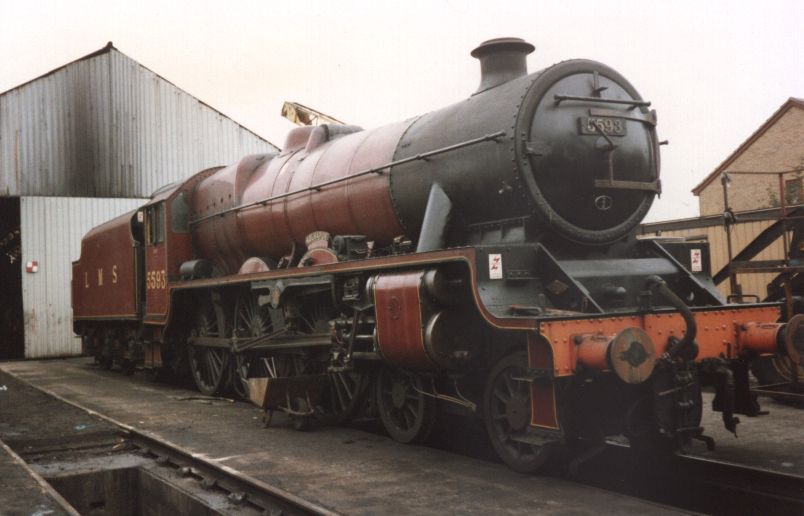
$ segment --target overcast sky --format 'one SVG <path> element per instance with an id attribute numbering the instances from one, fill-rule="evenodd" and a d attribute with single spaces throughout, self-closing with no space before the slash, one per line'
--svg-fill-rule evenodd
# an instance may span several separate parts
<path id="1" fill-rule="evenodd" d="M 655 204 L 648 221 L 698 216 L 698 203 L 690 191 L 790 96 L 804 97 L 804 0 L 662 1 L 482 1 L 292 1 L 249 0 L 172 2 L 143 0 L 70 1 L 2 0 L 0 14 L 0 92 L 8 89 L 99 48 L 111 40 L 118 49 L 281 147 L 290 124 L 279 115 L 283 100 L 296 100 L 350 123 L 369 128 L 417 115 L 456 102 L 474 91 L 479 80 L 479 65 L 468 53 L 483 40 L 504 36 L 522 37 L 537 47 L 527 60 L 531 72 L 570 57 L 600 60 L 624 74 L 658 111 L 660 138 L 671 142 L 662 150 L 663 197 Z"/>

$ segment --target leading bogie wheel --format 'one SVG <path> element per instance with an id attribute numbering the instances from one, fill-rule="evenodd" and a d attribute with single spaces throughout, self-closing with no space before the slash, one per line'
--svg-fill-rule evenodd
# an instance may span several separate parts
<path id="1" fill-rule="evenodd" d="M 230 376 L 229 365 L 230 354 L 227 348 L 188 344 L 188 356 L 193 377 L 199 391 L 204 395 L 213 396 L 220 394 L 226 389 Z M 190 333 L 190 337 L 222 337 L 226 336 L 225 325 L 220 322 L 215 308 L 210 302 L 200 308 L 196 315 L 194 326 Z"/>
<path id="2" fill-rule="evenodd" d="M 522 379 L 527 374 L 527 352 L 519 352 L 508 355 L 500 360 L 488 376 L 483 399 L 483 411 L 484 423 L 492 445 L 499 457 L 511 468 L 522 473 L 534 472 L 544 466 L 552 456 L 556 449 L 553 444 L 537 445 L 524 440 L 531 418 L 530 384 Z"/>
<path id="3" fill-rule="evenodd" d="M 379 372 L 376 383 L 376 400 L 380 417 L 386 430 L 393 439 L 402 443 L 422 442 L 428 437 L 433 428 L 436 416 L 436 400 L 431 396 L 425 394 L 423 379 L 421 375 L 410 373 L 392 367 L 384 367 Z"/>

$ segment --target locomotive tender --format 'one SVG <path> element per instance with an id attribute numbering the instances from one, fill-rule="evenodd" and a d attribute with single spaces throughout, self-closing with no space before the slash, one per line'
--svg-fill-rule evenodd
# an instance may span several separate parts
<path id="1" fill-rule="evenodd" d="M 368 131 L 354 126 L 328 125 L 292 129 L 280 154 L 247 156 L 232 166 L 211 168 L 156 192 L 147 204 L 90 231 L 82 241 L 81 259 L 73 264 L 74 326 L 86 348 L 101 364 L 179 373 L 188 367 L 200 391 L 211 396 L 229 388 L 269 410 L 285 410 L 299 428 L 316 418 L 339 422 L 366 411 L 378 414 L 391 437 L 405 443 L 427 438 L 438 408 L 454 407 L 482 417 L 494 448 L 504 462 L 518 471 L 533 471 L 570 440 L 624 434 L 636 445 L 676 448 L 703 436 L 701 384 L 715 385 L 714 409 L 722 412 L 725 426 L 734 432 L 738 414 L 756 415 L 759 408 L 747 389 L 749 360 L 766 353 L 787 353 L 798 364 L 802 350 L 798 317 L 783 324 L 778 304 L 726 304 L 710 281 L 708 243 L 636 239 L 635 230 L 661 189 L 655 113 L 623 76 L 599 62 L 570 59 L 528 75 L 525 58 L 535 47 L 515 37 L 486 41 L 471 53 L 481 62 L 481 84 L 469 98 L 428 114 Z"/>

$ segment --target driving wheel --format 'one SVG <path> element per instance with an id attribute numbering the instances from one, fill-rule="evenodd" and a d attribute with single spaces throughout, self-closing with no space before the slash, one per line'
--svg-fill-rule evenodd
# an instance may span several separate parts
<path id="1" fill-rule="evenodd" d="M 332 424 L 342 424 L 350 420 L 358 413 L 368 387 L 370 377 L 368 373 L 351 372 L 328 372 L 328 387 L 325 399 L 322 407 L 323 411 L 321 418 L 324 422 Z"/>
<path id="2" fill-rule="evenodd" d="M 229 370 L 229 350 L 222 347 L 217 347 L 188 344 L 188 356 L 193 377 L 199 391 L 204 395 L 213 396 L 221 393 L 226 387 L 227 381 L 230 375 Z M 190 333 L 190 337 L 225 337 L 225 331 L 223 321 L 219 321 L 215 308 L 211 303 L 207 303 L 197 312 L 193 328 Z"/>
<path id="3" fill-rule="evenodd" d="M 269 334 L 273 331 L 268 305 L 260 307 L 256 296 L 249 292 L 245 291 L 238 298 L 235 310 L 233 333 L 236 338 L 254 338 Z M 248 351 L 235 354 L 232 364 L 232 387 L 236 394 L 243 399 L 248 399 L 249 395 L 248 386 L 248 377 L 268 376 L 258 355 Z"/>

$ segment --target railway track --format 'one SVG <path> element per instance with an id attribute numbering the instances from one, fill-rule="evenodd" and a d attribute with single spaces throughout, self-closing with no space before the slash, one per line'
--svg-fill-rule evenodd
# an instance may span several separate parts
<path id="1" fill-rule="evenodd" d="M 206 500 L 213 513 L 233 515 L 258 515 L 265 516 L 308 515 L 333 516 L 338 513 L 280 488 L 254 478 L 210 460 L 203 456 L 148 432 L 140 430 L 83 406 L 47 389 L 25 382 L 31 387 L 45 394 L 113 425 L 116 431 L 103 435 L 99 441 L 78 448 L 72 443 L 64 443 L 46 448 L 30 448 L 23 456 L 28 461 L 35 457 L 46 455 L 56 456 L 60 453 L 84 451 L 94 448 L 98 451 L 115 449 L 121 452 L 134 453 L 156 465 L 149 470 L 164 482 L 181 478 L 181 490 L 203 492 L 194 498 Z"/>
<path id="2" fill-rule="evenodd" d="M 282 515 L 333 515 L 337 513 L 271 485 L 211 462 L 176 445 L 138 431 L 127 430 L 125 434 L 129 442 L 144 456 L 153 457 L 160 466 L 173 469 L 181 477 L 195 480 L 204 490 L 221 492 L 233 506 L 243 511 L 228 511 L 232 513 L 252 513 L 275 516 Z"/>
<path id="3" fill-rule="evenodd" d="M 635 452 L 626 445 L 608 442 L 603 450 L 588 449 L 580 453 L 590 458 L 577 461 L 569 467 L 568 478 L 598 487 L 688 510 L 711 514 L 778 514 L 783 515 L 804 514 L 804 477 L 788 473 L 738 464 L 726 461 L 689 455 L 658 456 Z"/>
<path id="4" fill-rule="evenodd" d="M 625 445 L 611 442 L 601 450 L 590 448 L 573 450 L 576 461 L 570 461 L 569 473 L 556 473 L 578 483 L 688 511 L 715 514 L 804 514 L 804 480 L 801 476 L 687 455 L 657 457 L 635 452 Z M 88 448 L 109 449 L 121 446 L 152 463 L 160 476 L 181 480 L 225 500 L 228 504 L 226 514 L 334 514 L 332 510 L 222 465 L 147 431 L 140 430 L 70 400 L 46 388 L 25 382 L 29 386 L 45 395 L 105 421 L 115 428 L 111 434 L 99 435 L 97 442 L 83 441 L 82 445 Z M 477 451 L 484 446 L 483 434 L 468 439 L 463 448 L 445 447 L 454 452 L 490 461 L 490 455 Z M 58 448 L 41 447 L 22 454 L 26 460 L 57 452 Z M 70 443 L 69 450 L 76 450 L 75 443 Z"/>
<path id="5" fill-rule="evenodd" d="M 804 514 L 804 477 L 765 469 L 749 467 L 728 462 L 697 457 L 679 456 L 677 460 L 682 472 L 689 474 L 700 487 L 696 500 L 701 509 L 714 513 L 734 513 L 789 514 Z"/>

